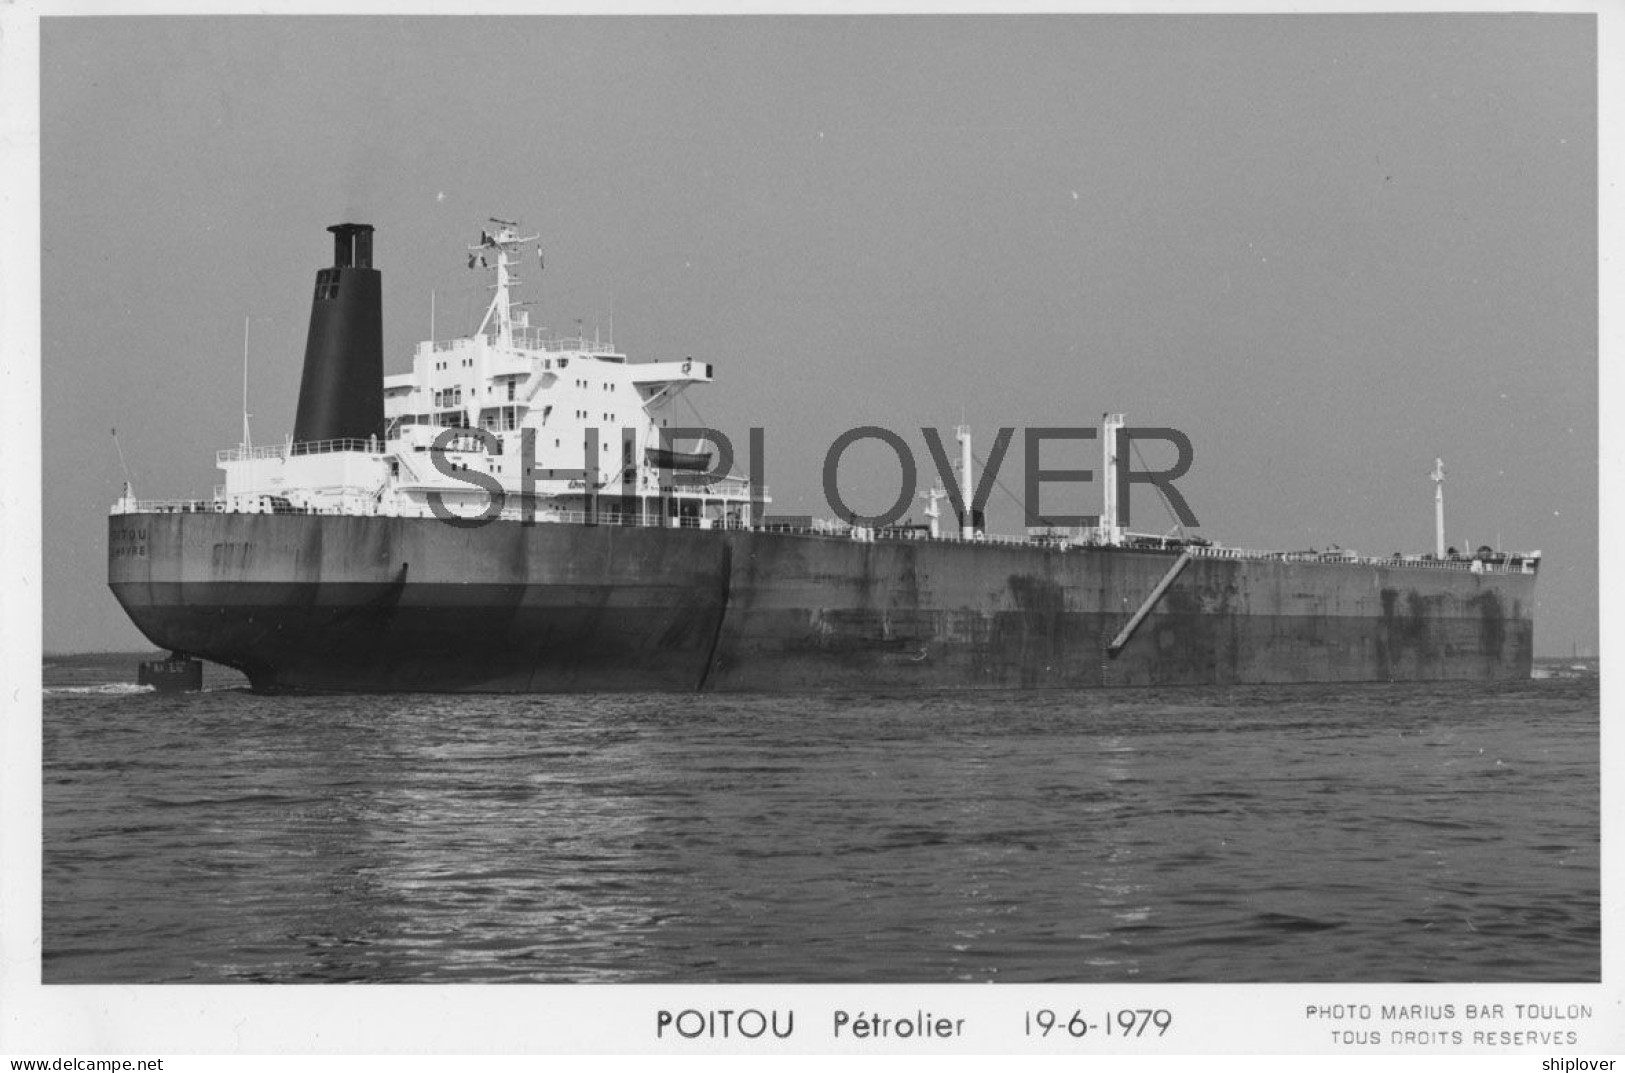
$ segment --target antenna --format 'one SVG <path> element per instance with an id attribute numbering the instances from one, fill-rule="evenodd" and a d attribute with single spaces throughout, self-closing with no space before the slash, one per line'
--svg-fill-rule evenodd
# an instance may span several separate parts
<path id="1" fill-rule="evenodd" d="M 245 315 L 244 332 L 243 377 L 242 396 L 243 434 L 243 447 L 245 452 L 251 448 L 250 425 L 250 414 L 248 410 L 249 341 L 249 325 L 251 317 Z"/>
<path id="2" fill-rule="evenodd" d="M 117 452 L 121 469 L 124 475 L 127 487 L 134 484 L 127 466 L 118 437 L 116 427 L 111 429 L 111 434 L 115 448 Z"/>

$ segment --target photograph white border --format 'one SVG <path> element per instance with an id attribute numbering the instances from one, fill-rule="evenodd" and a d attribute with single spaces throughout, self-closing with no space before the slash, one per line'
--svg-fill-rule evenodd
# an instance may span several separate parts
<path id="1" fill-rule="evenodd" d="M 1523 1069 L 1548 1056 L 1625 1050 L 1625 947 L 1619 938 L 1624 890 L 1617 818 L 1625 814 L 1617 777 L 1622 760 L 1611 656 L 1621 642 L 1619 617 L 1603 600 L 1603 981 L 1597 984 L 1105 985 L 719 985 L 289 986 L 42 986 L 40 982 L 41 764 L 40 172 L 38 17 L 42 15 L 205 14 L 243 11 L 238 3 L 84 3 L 19 3 L 0 6 L 0 128 L 4 142 L 3 270 L 0 274 L 0 413 L 11 450 L 0 499 L 6 557 L 0 655 L 4 662 L 3 770 L 0 779 L 0 1055 L 556 1054 L 1110 1054 L 1103 1039 L 1035 1047 L 1011 1029 L 1028 1009 L 1163 1006 L 1176 1010 L 1180 1029 L 1162 1041 L 1121 1046 L 1120 1054 L 1337 1054 L 1390 1065 L 1400 1056 L 1438 1058 L 1486 1053 L 1469 1048 L 1404 1048 L 1364 1054 L 1328 1042 L 1328 1026 L 1303 1015 L 1307 1004 L 1584 1003 L 1596 1011 L 1579 1047 L 1519 1048 Z M 1600 415 L 1621 413 L 1620 160 L 1619 110 L 1625 96 L 1620 4 L 1519 3 L 1516 11 L 1593 12 L 1598 15 L 1601 269 Z M 787 1043 L 656 1038 L 659 1009 L 795 1009 L 799 1031 Z M 952 1045 L 933 1041 L 848 1043 L 832 1039 L 826 1022 L 835 1008 L 909 1013 L 918 1008 L 967 1018 L 974 1029 Z M 1601 533 L 1615 533 L 1620 518 L 1607 491 L 1625 469 L 1625 443 L 1618 421 L 1601 425 Z M 1511 11 L 1481 4 L 1273 4 L 1225 5 L 1224 11 Z M 542 5 L 480 3 L 478 13 L 671 12 L 649 4 Z M 1216 11 L 1206 4 L 1148 3 L 1106 5 L 1026 4 L 1028 11 Z M 699 9 L 725 13 L 830 10 L 855 13 L 883 10 L 869 5 L 712 4 Z M 447 4 L 410 0 L 398 4 L 343 4 L 346 13 L 449 14 Z M 1602 541 L 1600 591 L 1624 593 L 1616 540 Z M 334 8 L 308 1 L 255 4 L 267 14 L 336 13 Z M 984 11 L 985 5 L 886 5 L 888 11 Z"/>

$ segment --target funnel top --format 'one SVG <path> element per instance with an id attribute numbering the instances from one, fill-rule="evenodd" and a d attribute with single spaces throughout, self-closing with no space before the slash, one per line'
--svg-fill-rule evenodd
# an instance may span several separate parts
<path id="1" fill-rule="evenodd" d="M 353 223 L 334 224 L 327 228 L 335 237 L 334 267 L 371 269 L 372 236 L 374 229 L 372 225 Z"/>

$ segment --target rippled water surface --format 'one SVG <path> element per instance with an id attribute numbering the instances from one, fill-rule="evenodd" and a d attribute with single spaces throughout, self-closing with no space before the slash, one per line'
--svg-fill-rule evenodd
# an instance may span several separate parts
<path id="1" fill-rule="evenodd" d="M 44 977 L 46 982 L 498 982 L 1405 981 L 1598 980 L 1599 972 L 1598 684 L 1596 678 L 1489 685 L 1401 685 L 914 696 L 279 697 L 251 695 L 211 667 L 210 692 L 165 696 L 134 689 L 135 656 L 47 663 L 44 711 Z"/>

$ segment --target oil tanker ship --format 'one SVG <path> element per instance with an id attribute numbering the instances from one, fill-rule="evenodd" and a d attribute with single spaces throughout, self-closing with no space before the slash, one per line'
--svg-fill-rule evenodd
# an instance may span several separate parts
<path id="1" fill-rule="evenodd" d="M 1129 533 L 1117 518 L 1118 416 L 1108 416 L 1104 447 L 1106 506 L 1094 525 L 1001 538 L 984 534 L 971 511 L 957 506 L 959 525 L 939 528 L 935 489 L 927 527 L 772 519 L 761 480 L 734 474 L 724 451 L 677 450 L 675 401 L 714 378 L 713 366 L 690 359 L 636 362 L 598 338 L 550 336 L 511 296 L 538 238 L 496 219 L 466 251 L 469 267 L 494 274 L 493 297 L 477 330 L 465 337 L 419 343 L 409 373 L 383 375 L 381 285 L 368 224 L 334 225 L 335 262 L 317 275 L 294 432 L 279 444 L 253 447 L 245 424 L 243 443 L 216 456 L 226 480 L 209 499 L 142 501 L 127 484 L 109 520 L 109 586 L 137 627 L 157 646 L 241 670 L 257 690 L 490 692 L 1021 688 L 1508 678 L 1531 674 L 1533 593 L 1540 553 L 1371 557 L 1232 549 L 1205 540 Z M 974 504 L 969 430 L 961 429 L 955 505 Z"/>

